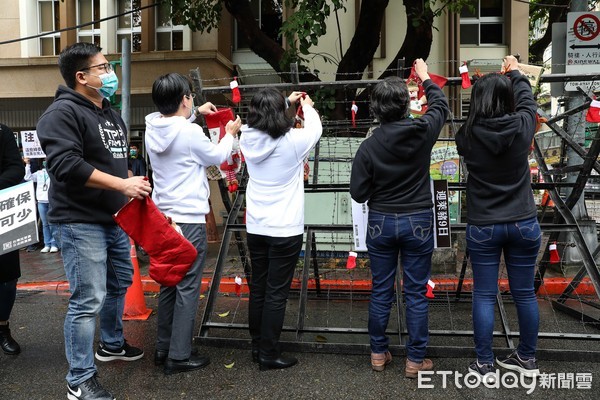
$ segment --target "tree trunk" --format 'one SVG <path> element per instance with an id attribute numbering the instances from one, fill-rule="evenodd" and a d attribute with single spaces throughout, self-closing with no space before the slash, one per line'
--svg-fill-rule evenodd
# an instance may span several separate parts
<path id="1" fill-rule="evenodd" d="M 361 4 L 359 18 L 355 33 L 350 44 L 338 66 L 336 74 L 336 81 L 345 80 L 360 80 L 365 70 L 371 61 L 380 43 L 381 29 L 383 19 L 389 0 L 363 0 Z M 350 114 L 351 101 L 355 98 L 355 90 L 346 91 L 344 90 L 336 90 L 335 101 L 336 106 L 333 112 L 333 119 L 347 119 Z"/>
<path id="2" fill-rule="evenodd" d="M 417 58 L 427 59 L 430 52 L 433 39 L 433 25 L 434 15 L 428 4 L 425 8 L 422 0 L 404 0 L 403 3 L 405 7 L 407 15 L 406 28 L 406 33 L 403 44 L 398 52 L 386 69 L 378 78 L 383 80 L 385 77 L 397 75 L 398 60 L 404 58 L 405 70 L 399 74 L 404 78 L 407 78 L 410 72 L 410 67 Z M 369 91 L 365 90 L 356 98 L 358 108 L 357 119 L 365 119 L 369 118 Z M 417 20 L 420 23 L 412 23 Z"/>
<path id="3" fill-rule="evenodd" d="M 422 58 L 426 60 L 429 56 L 433 39 L 433 25 L 434 15 L 428 3 L 425 3 L 421 0 L 403 0 L 407 14 L 406 33 L 404 41 L 402 46 L 392 61 L 379 78 L 382 79 L 388 76 L 396 75 L 397 64 L 399 59 L 405 58 L 405 69 L 402 75 L 405 78 L 409 77 L 410 67 L 417 58 Z M 427 4 L 426 8 L 423 4 Z"/>
<path id="4" fill-rule="evenodd" d="M 543 64 L 543 56 L 546 49 L 552 41 L 552 24 L 556 22 L 564 22 L 566 19 L 568 8 L 551 7 L 549 11 L 547 27 L 543 36 L 539 39 L 531 43 L 529 50 L 530 57 L 529 58 L 529 62 L 533 64 Z M 567 4 L 570 0 L 558 0 L 556 4 Z"/>

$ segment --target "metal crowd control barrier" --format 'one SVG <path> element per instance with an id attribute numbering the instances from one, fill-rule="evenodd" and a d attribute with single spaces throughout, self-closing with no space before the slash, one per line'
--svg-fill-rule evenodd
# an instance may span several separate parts
<path id="1" fill-rule="evenodd" d="M 538 142 L 534 141 L 534 155 L 544 179 L 543 183 L 532 183 L 532 189 L 547 190 L 556 207 L 553 222 L 541 222 L 542 231 L 548 238 L 548 242 L 555 241 L 561 233 L 570 233 L 582 259 L 580 269 L 571 277 L 567 277 L 565 289 L 555 298 L 542 293 L 548 269 L 548 249 L 540 256 L 535 285 L 536 291 L 540 294 L 539 301 L 545 313 L 539 333 L 540 342 L 548 340 L 551 345 L 538 347 L 539 358 L 562 360 L 577 360 L 600 361 L 600 351 L 576 344 L 587 341 L 597 342 L 600 338 L 600 324 L 598 295 L 600 291 L 600 272 L 595 260 L 600 248 L 589 249 L 582 230 L 571 209 L 583 192 L 587 180 L 593 170 L 600 174 L 600 163 L 596 162 L 600 151 L 600 134 L 597 130 L 587 151 L 557 124 L 567 116 L 585 109 L 589 102 L 589 97 L 586 104 L 552 118 L 539 109 L 539 115 L 548 119 L 547 124 L 566 146 L 574 149 L 584 160 L 583 164 L 558 170 L 548 168 Z M 330 283 L 325 284 L 320 264 L 319 245 L 315 238 L 318 233 L 352 233 L 352 226 L 345 224 L 306 224 L 302 262 L 293 285 L 282 335 L 282 345 L 289 350 L 325 352 L 369 353 L 367 322 L 364 318 L 369 292 L 369 287 L 353 287 L 351 282 L 333 289 Z M 202 304 L 200 329 L 196 338 L 199 342 L 218 346 L 249 347 L 248 325 L 243 312 L 247 298 L 245 294 L 234 297 L 220 291 L 225 264 L 231 257 L 231 244 L 233 239 L 243 268 L 238 268 L 240 274 L 250 275 L 251 268 L 244 242 L 245 227 L 242 222 L 246 178 L 243 171 L 239 190 L 231 201 L 226 191 L 222 189 L 222 197 L 228 212 L 221 243 L 206 299 Z M 430 301 L 430 334 L 432 338 L 427 354 L 434 357 L 465 357 L 473 355 L 472 330 L 465 327 L 470 321 L 471 292 L 466 288 L 468 260 L 466 249 L 458 249 L 464 253 L 455 259 L 460 268 L 453 280 L 454 286 L 435 291 L 436 298 Z M 513 350 L 519 334 L 514 325 L 515 317 L 505 305 L 511 303 L 507 290 L 500 289 L 497 296 L 498 318 L 494 336 L 496 349 Z M 390 347 L 393 353 L 403 353 L 407 337 L 402 290 L 397 290 L 388 333 L 394 340 Z M 363 89 L 367 90 L 379 81 L 318 82 L 271 85 L 281 90 L 295 90 L 312 91 L 324 87 L 347 90 Z M 318 184 L 316 177 L 319 173 L 319 146 L 314 155 L 313 182 L 306 185 L 306 192 L 348 192 L 348 184 Z M 540 76 L 541 83 L 592 80 L 600 80 L 600 75 L 577 75 L 556 74 Z M 233 319 L 220 321 L 220 317 L 231 318 L 230 312 L 217 314 L 217 303 L 223 299 L 236 310 Z M 579 177 L 575 183 L 562 182 L 556 179 L 557 175 L 568 171 L 579 171 Z M 213 88 L 203 87 L 203 94 L 207 97 L 231 92 L 229 86 Z M 576 291 L 587 275 L 595 294 L 577 295 Z M 332 132 L 348 129 L 348 124 L 330 121 L 324 128 Z M 464 233 L 466 224 L 454 223 L 451 228 L 456 240 Z M 465 182 L 449 183 L 450 190 L 465 191 Z M 265 85 L 240 86 L 243 93 L 257 89 Z M 402 288 L 400 264 L 396 279 L 396 288 Z M 459 85 L 462 78 L 449 78 L 448 85 Z M 319 323 L 321 310 L 329 315 L 324 323 Z M 562 198 L 560 189 L 570 189 L 570 196 Z M 450 328 L 435 326 L 445 322 L 450 319 Z M 571 332 L 563 327 L 574 327 Z M 349 305 L 350 312 L 343 308 Z"/>

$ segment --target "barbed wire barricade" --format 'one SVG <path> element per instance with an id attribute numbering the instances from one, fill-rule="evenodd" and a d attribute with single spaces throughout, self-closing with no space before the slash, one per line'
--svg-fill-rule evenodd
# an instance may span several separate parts
<path id="1" fill-rule="evenodd" d="M 305 238 L 302 252 L 294 277 L 281 340 L 287 350 L 364 353 L 369 353 L 368 320 L 368 303 L 371 286 L 371 277 L 367 252 L 358 252 L 355 268 L 347 268 L 349 251 L 353 251 L 352 208 L 349 192 L 350 173 L 354 154 L 371 129 L 378 125 L 368 110 L 361 119 L 351 120 L 352 102 L 362 93 L 365 100 L 357 106 L 367 111 L 369 94 L 379 80 L 350 80 L 337 82 L 277 83 L 267 85 L 283 92 L 303 91 L 311 95 L 323 118 L 324 134 L 308 159 L 309 175 L 305 185 Z M 531 157 L 532 184 L 543 234 L 536 275 L 536 287 L 540 309 L 539 357 L 548 358 L 600 360 L 600 350 L 594 351 L 600 338 L 600 274 L 596 260 L 599 252 L 595 219 L 600 219 L 600 164 L 596 161 L 600 150 L 598 124 L 585 123 L 585 112 L 593 98 L 584 93 L 584 103 L 575 110 L 568 110 L 566 102 L 555 110 L 549 110 L 550 98 L 539 88 L 548 83 L 600 80 L 600 75 L 541 74 L 536 90 L 541 128 L 535 137 Z M 431 356 L 460 357 L 473 353 L 471 307 L 473 283 L 465 241 L 465 203 L 466 173 L 456 150 L 454 134 L 463 122 L 468 110 L 470 90 L 461 90 L 461 77 L 449 77 L 446 90 L 452 109 L 451 116 L 432 152 L 431 178 L 447 180 L 450 190 L 452 246 L 434 251 L 432 279 L 435 283 L 434 298 L 430 300 L 430 344 L 428 352 Z M 230 195 L 221 183 L 221 192 L 228 214 L 216 263 L 207 269 L 210 279 L 209 291 L 202 303 L 201 326 L 197 338 L 202 343 L 249 348 L 247 275 L 252 271 L 245 244 L 244 216 L 246 175 L 242 168 L 237 192 Z M 505 265 L 501 262 L 494 345 L 498 349 L 513 350 L 519 335 L 516 311 L 512 303 Z M 238 76 L 242 101 L 237 104 L 230 103 L 231 86 L 204 86 L 201 94 L 221 107 L 231 107 L 244 121 L 248 103 L 255 92 L 266 85 L 244 85 L 244 76 Z M 400 262 L 396 285 L 398 289 L 388 329 L 392 353 L 403 354 L 407 338 Z M 585 144 L 568 134 L 565 119 L 578 113 L 581 117 L 575 124 L 585 130 Z M 330 109 L 341 103 L 347 118 L 332 119 L 322 113 L 325 103 Z M 575 200 L 584 195 L 584 215 L 574 215 Z M 595 344 L 582 353 L 580 341 L 591 341 Z M 574 151 L 580 159 L 575 165 L 569 158 L 569 151 Z M 329 92 L 329 97 L 312 95 Z"/>

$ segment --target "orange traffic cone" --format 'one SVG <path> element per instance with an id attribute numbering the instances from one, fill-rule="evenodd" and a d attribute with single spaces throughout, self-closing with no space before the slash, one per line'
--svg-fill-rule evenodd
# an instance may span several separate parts
<path id="1" fill-rule="evenodd" d="M 124 310 L 123 315 L 123 320 L 147 320 L 152 311 L 153 310 L 147 308 L 145 302 L 140 273 L 135 244 L 130 238 L 131 248 L 130 253 L 134 271 L 132 284 L 128 289 L 126 293 Z"/>
<path id="2" fill-rule="evenodd" d="M 557 245 L 556 242 L 553 242 L 553 243 L 549 245 L 550 259 L 550 264 L 555 264 L 560 262 L 560 257 L 557 249 Z"/>
<path id="3" fill-rule="evenodd" d="M 542 206 L 553 207 L 555 206 L 553 201 L 551 199 L 547 190 L 545 190 L 542 198 L 541 205 Z"/>

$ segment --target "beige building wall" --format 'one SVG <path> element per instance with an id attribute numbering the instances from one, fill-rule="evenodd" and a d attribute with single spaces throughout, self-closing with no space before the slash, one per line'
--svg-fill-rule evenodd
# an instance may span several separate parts
<path id="1" fill-rule="evenodd" d="M 4 0 L 2 3 L 2 13 L 0 13 L 0 41 L 6 41 L 19 38 L 22 36 L 21 32 L 20 19 L 19 0 Z M 11 57 L 20 57 L 21 53 L 21 42 L 15 42 L 13 43 L 0 45 L 0 58 Z"/>
<path id="2" fill-rule="evenodd" d="M 208 34 L 186 31 L 184 38 L 185 51 L 151 51 L 154 47 L 154 16 L 152 10 L 144 10 L 142 16 L 142 52 L 132 54 L 131 77 L 131 130 L 135 141 L 141 141 L 145 114 L 154 110 L 150 97 L 152 83 L 158 75 L 175 71 L 187 73 L 192 69 L 199 68 L 205 86 L 226 86 L 233 71 L 232 56 L 232 41 L 233 23 L 231 17 L 224 11 L 220 28 Z M 38 117 L 51 102 L 58 85 L 64 83 L 57 67 L 57 56 L 40 57 L 36 38 L 24 41 L 0 45 L 0 120 L 10 125 L 15 131 L 34 129 Z M 525 57 L 527 53 L 527 5 L 515 0 L 507 0 L 507 13 L 510 17 L 506 24 L 507 46 L 459 48 L 460 60 L 479 58 L 501 58 L 505 55 L 519 53 Z M 2 0 L 3 10 L 0 14 L 0 42 L 30 36 L 37 34 L 37 2 L 33 0 Z M 373 76 L 377 77 L 389 64 L 403 43 L 407 23 L 404 6 L 401 1 L 390 1 L 385 16 L 383 46 L 378 49 L 372 64 Z M 341 59 L 340 42 L 344 52 L 350 44 L 356 24 L 358 8 L 354 2 L 348 1 L 346 13 L 338 12 L 341 34 L 338 34 L 337 25 L 334 14 L 328 18 L 328 32 L 311 52 L 331 55 L 337 62 Z M 435 22 L 434 40 L 428 61 L 434 73 L 445 74 L 446 61 L 453 58 L 449 53 L 447 26 L 448 16 L 441 16 Z M 115 20 L 101 23 L 101 36 L 102 46 L 109 60 L 118 60 Z M 318 55 L 310 63 L 310 68 L 321 71 L 320 76 L 323 81 L 335 80 L 336 64 L 324 62 Z M 62 28 L 74 18 L 75 0 L 60 1 Z M 214 181 L 211 183 L 212 201 L 217 223 L 223 222 L 220 216 L 224 208 Z M 101 18 L 114 14 L 113 1 L 101 1 Z M 72 32 L 68 34 L 61 34 L 61 48 L 76 41 L 76 35 Z M 155 0 L 142 0 L 142 5 L 152 4 Z M 448 69 L 448 76 L 458 76 Z"/>
<path id="3" fill-rule="evenodd" d="M 433 31 L 433 41 L 428 61 L 432 72 L 439 74 L 449 73 L 449 76 L 458 76 L 458 71 L 447 70 L 448 61 L 453 60 L 457 62 L 475 59 L 500 59 L 509 54 L 520 54 L 524 63 L 528 53 L 528 4 L 515 0 L 506 0 L 505 7 L 505 36 L 506 44 L 498 46 L 460 46 L 458 61 L 449 51 L 448 38 L 448 15 L 444 14 L 436 18 L 433 25 L 438 29 Z M 341 34 L 338 33 L 336 19 L 334 13 L 327 18 L 328 28 L 326 35 L 320 38 L 318 45 L 311 48 L 311 53 L 316 54 L 315 58 L 311 55 L 310 68 L 320 71 L 319 77 L 324 81 L 335 80 L 336 64 L 325 62 L 319 54 L 331 55 L 338 63 L 342 56 L 340 49 L 340 41 L 344 52 L 348 47 L 352 39 L 358 16 L 358 9 L 351 0 L 347 5 L 347 12 L 338 12 Z M 401 1 L 390 1 L 387 7 L 383 32 L 384 36 L 384 49 L 378 47 L 373 62 L 373 76 L 378 76 L 386 69 L 401 47 L 405 37 L 407 21 L 405 7 Z M 451 36 L 458 38 L 458 32 Z M 369 77 L 365 72 L 365 78 Z"/>

